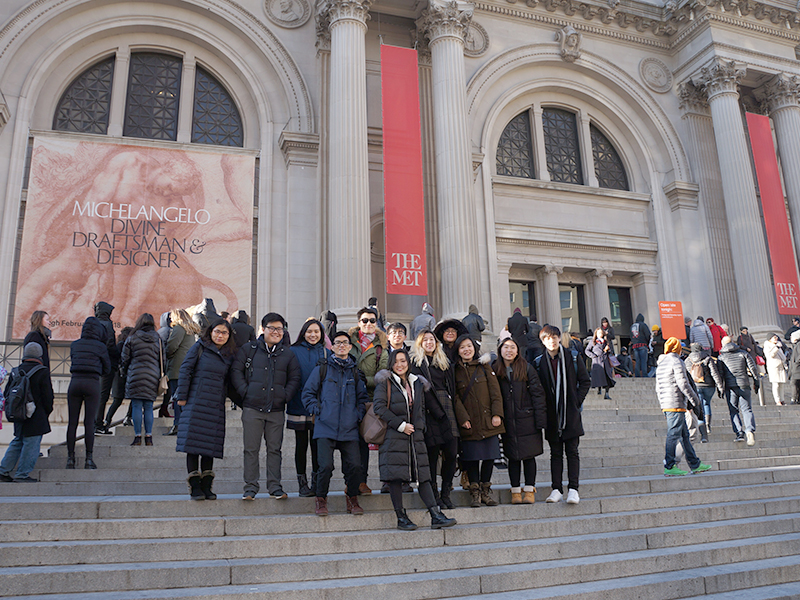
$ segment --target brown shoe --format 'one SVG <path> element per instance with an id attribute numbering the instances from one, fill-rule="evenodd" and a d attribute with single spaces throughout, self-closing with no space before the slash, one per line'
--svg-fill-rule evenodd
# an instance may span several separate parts
<path id="1" fill-rule="evenodd" d="M 315 497 L 315 514 L 318 516 L 328 516 L 327 497 Z"/>
<path id="2" fill-rule="evenodd" d="M 359 485 L 359 494 L 362 495 L 370 495 L 372 494 L 372 490 L 368 486 L 366 483 L 362 483 L 360 484 Z"/>
<path id="3" fill-rule="evenodd" d="M 497 506 L 498 502 L 492 498 L 491 491 L 491 483 L 485 482 L 480 483 L 480 501 L 484 504 L 488 506 Z"/>
<path id="4" fill-rule="evenodd" d="M 357 496 L 350 497 L 346 496 L 347 512 L 354 515 L 359 516 L 364 514 L 363 508 L 359 505 Z"/>
<path id="5" fill-rule="evenodd" d="M 469 490 L 471 498 L 471 502 L 470 507 L 477 508 L 481 507 L 481 496 L 479 483 L 475 482 L 469 484 Z"/>
<path id="6" fill-rule="evenodd" d="M 527 491 L 523 489 L 522 498 L 523 503 L 531 504 L 535 504 L 535 495 L 536 491 L 535 486 L 532 491 Z"/>
<path id="7" fill-rule="evenodd" d="M 511 504 L 522 504 L 522 492 L 521 488 L 511 488 Z"/>
<path id="8" fill-rule="evenodd" d="M 467 471 L 462 471 L 461 476 L 460 482 L 463 490 L 470 490 L 470 485 L 469 478 L 466 472 Z"/>

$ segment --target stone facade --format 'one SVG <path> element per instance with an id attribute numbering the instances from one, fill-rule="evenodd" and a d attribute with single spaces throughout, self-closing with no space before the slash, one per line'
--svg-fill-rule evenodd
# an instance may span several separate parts
<path id="1" fill-rule="evenodd" d="M 373 294 L 391 320 L 408 320 L 419 312 L 423 297 L 385 295 L 383 243 L 380 43 L 418 48 L 430 301 L 438 317 L 463 314 L 476 303 L 496 334 L 510 312 L 509 298 L 522 285 L 541 322 L 562 323 L 566 290 L 579 290 L 581 317 L 588 328 L 619 309 L 608 297 L 611 289 L 631 300 L 623 309 L 657 324 L 659 300 L 681 300 L 688 315 L 710 315 L 736 329 L 743 324 L 760 336 L 785 324 L 776 307 L 761 216 L 743 120 L 743 108 L 766 111 L 772 116 L 792 222 L 800 218 L 800 107 L 798 97 L 800 14 L 793 5 L 742 0 L 667 1 L 483 0 L 476 2 L 383 0 L 177 0 L 167 3 L 82 0 L 6 0 L 0 7 L 0 223 L 0 327 L 8 340 L 13 311 L 20 226 L 24 214 L 26 162 L 31 135 L 52 130 L 57 102 L 73 80 L 98 61 L 114 56 L 114 76 L 107 136 L 122 138 L 126 80 L 131 53 L 146 50 L 182 57 L 184 90 L 192 87 L 196 65 L 213 73 L 232 96 L 243 119 L 244 148 L 258 151 L 253 296 L 248 310 L 260 315 L 271 309 L 287 315 L 293 335 L 305 319 L 331 308 L 347 324 Z M 579 184 L 553 178 L 546 120 L 554 109 L 574 116 Z M 530 131 L 530 177 L 498 173 L 498 145 L 512 119 L 527 112 Z M 617 151 L 628 189 L 604 187 L 594 142 L 598 134 Z M 175 146 L 190 144 L 191 105 L 182 106 Z"/>

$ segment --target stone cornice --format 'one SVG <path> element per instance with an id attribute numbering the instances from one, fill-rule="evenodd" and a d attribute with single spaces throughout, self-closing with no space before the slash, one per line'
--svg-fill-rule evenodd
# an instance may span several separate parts
<path id="1" fill-rule="evenodd" d="M 430 0 L 429 7 L 423 11 L 421 17 L 416 21 L 417 28 L 431 44 L 440 38 L 449 37 L 458 39 L 463 43 L 465 33 L 471 21 L 474 10 L 474 6 L 470 3 L 453 0 Z"/>
<path id="2" fill-rule="evenodd" d="M 699 204 L 698 199 L 699 185 L 688 182 L 674 181 L 663 187 L 663 190 L 668 200 L 672 212 L 682 209 L 689 210 L 697 210 Z"/>
<path id="3" fill-rule="evenodd" d="M 731 60 L 726 60 L 716 56 L 709 65 L 702 68 L 699 75 L 692 79 L 695 86 L 701 87 L 707 94 L 710 102 L 717 96 L 725 94 L 734 94 L 738 95 L 738 87 L 739 83 L 746 73 L 746 67 L 742 66 Z"/>
<path id="4" fill-rule="evenodd" d="M 284 131 L 279 135 L 279 146 L 284 156 L 286 166 L 301 166 L 316 167 L 318 164 L 319 142 L 319 135 L 315 134 L 308 134 Z"/>
<path id="5" fill-rule="evenodd" d="M 788 75 L 783 73 L 779 73 L 757 91 L 759 96 L 762 96 L 767 102 L 769 110 L 773 112 L 789 107 L 798 107 L 798 100 L 800 100 L 800 78 L 796 75 Z"/>

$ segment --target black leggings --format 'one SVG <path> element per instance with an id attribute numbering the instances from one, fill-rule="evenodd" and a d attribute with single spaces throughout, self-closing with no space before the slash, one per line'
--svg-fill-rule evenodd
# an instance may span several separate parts
<path id="1" fill-rule="evenodd" d="M 390 497 L 395 511 L 403 510 L 403 495 L 402 488 L 403 482 L 398 480 L 388 482 Z M 418 490 L 420 496 L 428 509 L 438 505 L 437 504 L 430 481 L 420 482 Z"/>
<path id="2" fill-rule="evenodd" d="M 525 484 L 530 486 L 534 486 L 537 472 L 535 457 L 521 461 L 509 460 L 508 465 L 508 470 L 511 487 L 520 487 L 521 481 L 521 470 L 524 470 Z"/>
<path id="3" fill-rule="evenodd" d="M 83 405 L 84 411 L 85 445 L 87 453 L 93 453 L 95 419 L 97 414 L 100 396 L 100 377 L 81 377 L 74 374 L 71 379 L 67 394 L 68 412 L 67 446 L 69 455 L 73 455 L 75 451 L 76 436 L 81 407 Z"/>
<path id="4" fill-rule="evenodd" d="M 213 469 L 213 464 L 214 460 L 213 457 L 203 456 L 196 454 L 187 453 L 187 472 L 190 474 L 200 470 L 205 471 L 209 471 Z"/>
<path id="5" fill-rule="evenodd" d="M 310 429 L 304 430 L 295 430 L 295 459 L 296 471 L 298 475 L 305 475 L 307 467 L 307 452 L 309 445 L 311 450 L 312 468 L 312 473 L 316 473 L 319 469 L 316 440 L 313 439 L 313 425 Z"/>
<path id="6" fill-rule="evenodd" d="M 490 483 L 494 465 L 494 460 L 485 460 L 483 461 L 462 461 L 468 475 L 470 483 L 476 482 L 485 483 Z"/>
<path id="7" fill-rule="evenodd" d="M 458 439 L 456 438 L 445 444 L 434 446 L 428 448 L 429 463 L 431 472 L 432 487 L 436 487 L 436 476 L 438 468 L 439 455 L 441 450 L 442 458 L 441 473 L 442 489 L 450 489 L 457 466 Z"/>

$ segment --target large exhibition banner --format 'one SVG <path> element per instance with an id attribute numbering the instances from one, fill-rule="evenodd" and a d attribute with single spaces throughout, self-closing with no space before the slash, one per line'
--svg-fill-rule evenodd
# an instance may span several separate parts
<path id="1" fill-rule="evenodd" d="M 381 50 L 381 69 L 383 124 L 384 192 L 384 219 L 387 294 L 427 295 L 427 276 L 420 115 L 419 101 L 418 58 L 416 50 L 382 45 Z"/>
<path id="2" fill-rule="evenodd" d="M 160 314 L 172 308 L 186 308 L 212 297 L 219 311 L 249 307 L 251 294 L 253 194 L 255 155 L 242 151 L 192 149 L 86 140 L 74 136 L 37 135 L 34 142 L 20 255 L 13 332 L 14 338 L 23 338 L 29 329 L 29 316 L 35 310 L 45 310 L 51 317 L 54 340 L 78 339 L 84 318 L 93 314 L 93 304 L 103 299 L 116 307 L 112 317 L 116 326 L 133 325 L 140 313 L 149 312 L 158 320 Z"/>
<path id="3" fill-rule="evenodd" d="M 798 286 L 798 276 L 781 181 L 775 151 L 769 117 L 746 112 L 748 127 L 763 211 L 776 295 L 780 314 L 794 315 L 798 314 L 800 290 Z"/>

